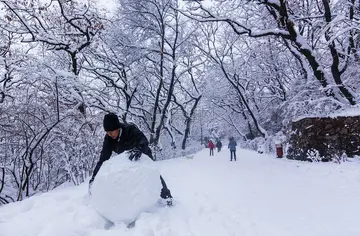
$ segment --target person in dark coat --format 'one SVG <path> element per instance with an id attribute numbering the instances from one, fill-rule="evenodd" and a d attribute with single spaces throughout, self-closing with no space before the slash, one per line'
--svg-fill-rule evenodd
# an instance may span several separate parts
<path id="1" fill-rule="evenodd" d="M 234 156 L 234 160 L 235 162 L 236 160 L 236 148 L 237 144 L 233 137 L 231 137 L 229 141 L 228 148 L 229 150 L 230 148 L 230 161 L 232 161 Z"/>
<path id="2" fill-rule="evenodd" d="M 221 139 L 219 139 L 216 144 L 216 145 L 218 152 L 220 152 L 222 147 L 222 142 L 219 140 Z"/>
<path id="3" fill-rule="evenodd" d="M 104 116 L 103 124 L 106 134 L 104 138 L 102 150 L 100 156 L 100 158 L 95 167 L 92 177 L 89 182 L 89 186 L 90 188 L 100 168 L 105 161 L 109 160 L 113 152 L 119 154 L 125 151 L 130 151 L 129 159 L 132 161 L 138 161 L 142 154 L 146 155 L 154 161 L 151 149 L 148 146 L 148 141 L 144 134 L 133 124 L 120 123 L 117 115 L 113 113 L 109 113 Z M 172 197 L 171 193 L 166 184 L 162 176 L 160 174 L 160 178 L 162 186 L 160 197 L 167 200 L 167 204 L 170 205 L 172 204 Z"/>
<path id="4" fill-rule="evenodd" d="M 214 142 L 213 144 L 212 140 L 210 140 L 208 146 L 208 147 L 210 150 L 210 156 L 213 156 L 214 155 L 214 151 L 213 150 L 215 147 Z"/>

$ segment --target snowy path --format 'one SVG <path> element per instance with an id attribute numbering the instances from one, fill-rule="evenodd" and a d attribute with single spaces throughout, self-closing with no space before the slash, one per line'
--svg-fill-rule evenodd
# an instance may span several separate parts
<path id="1" fill-rule="evenodd" d="M 208 150 L 203 150 L 192 159 L 179 159 L 159 162 L 162 173 L 177 200 L 177 205 L 172 208 L 159 208 L 154 212 L 141 214 L 134 228 L 128 230 L 124 224 L 117 225 L 108 230 L 104 228 L 105 222 L 88 204 L 88 200 L 86 196 L 87 186 L 71 187 L 57 190 L 0 208 L 0 236 L 7 236 L 44 236 L 111 235 L 124 236 L 128 235 L 155 236 L 319 236 L 356 236 L 360 235 L 360 177 L 359 162 L 347 163 L 340 165 L 329 163 L 303 163 L 286 160 L 279 160 L 268 155 L 261 155 L 251 151 L 238 150 L 238 162 L 229 162 L 228 151 L 224 150 L 212 157 L 208 157 Z"/>

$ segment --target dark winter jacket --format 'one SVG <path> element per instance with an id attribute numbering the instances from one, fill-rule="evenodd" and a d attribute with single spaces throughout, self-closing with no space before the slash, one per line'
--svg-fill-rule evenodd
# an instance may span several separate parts
<path id="1" fill-rule="evenodd" d="M 119 136 L 116 140 L 107 135 L 106 134 L 103 143 L 103 145 L 99 160 L 94 170 L 93 175 L 91 180 L 93 180 L 95 177 L 104 161 L 109 160 L 111 155 L 113 151 L 118 154 L 119 154 L 127 150 L 131 150 L 135 148 L 139 149 L 142 153 L 147 155 L 154 160 L 152 154 L 151 150 L 148 146 L 148 141 L 144 134 L 138 129 L 135 125 L 131 124 L 120 123 L 120 128 L 121 128 Z"/>
<path id="2" fill-rule="evenodd" d="M 230 141 L 228 145 L 229 150 L 230 148 L 230 151 L 236 151 L 236 148 L 237 144 L 235 140 L 234 139 L 230 140 Z"/>
<path id="3" fill-rule="evenodd" d="M 216 147 L 220 149 L 222 146 L 221 140 L 220 142 L 219 140 L 216 144 Z"/>

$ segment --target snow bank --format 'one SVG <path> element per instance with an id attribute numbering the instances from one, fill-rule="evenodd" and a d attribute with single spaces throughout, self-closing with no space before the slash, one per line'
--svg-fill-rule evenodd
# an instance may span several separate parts
<path id="1" fill-rule="evenodd" d="M 360 107 L 353 107 L 345 109 L 339 111 L 335 111 L 334 113 L 329 116 L 329 117 L 334 118 L 334 117 L 347 116 L 360 116 Z"/>
<path id="2" fill-rule="evenodd" d="M 159 197 L 160 191 L 161 189 L 160 174 L 152 160 L 143 155 L 139 161 L 135 162 L 128 159 L 127 154 L 121 154 L 110 159 L 103 164 L 94 181 L 92 188 L 92 193 L 90 202 L 97 212 L 106 218 L 117 223 L 123 222 L 128 223 L 132 222 L 140 213 L 148 210 L 154 206 Z"/>
<path id="3" fill-rule="evenodd" d="M 335 111 L 329 114 L 310 115 L 300 116 L 293 119 L 292 118 L 292 122 L 296 122 L 303 119 L 308 118 L 323 118 L 330 117 L 328 118 L 345 117 L 349 117 L 360 116 L 360 107 L 356 106 L 353 106 L 353 107 L 341 109 L 342 110 Z"/>
<path id="4" fill-rule="evenodd" d="M 115 224 L 112 228 L 107 227 L 107 223 L 89 204 L 87 193 L 87 183 L 74 187 L 60 188 L 25 200 L 0 207 L 0 236 L 144 236 L 286 236 L 360 236 L 359 222 L 360 214 L 360 160 L 355 158 L 340 165 L 332 163 L 314 163 L 291 161 L 284 158 L 279 160 L 273 156 L 242 149 L 237 149 L 237 162 L 229 162 L 229 150 L 217 151 L 214 156 L 210 156 L 207 148 L 194 155 L 193 159 L 179 158 L 154 163 L 161 171 L 176 201 L 175 207 L 158 207 L 148 212 L 142 212 L 138 217 L 134 228 L 128 229 L 124 223 Z M 113 161 L 118 162 L 117 157 L 112 157 Z"/>

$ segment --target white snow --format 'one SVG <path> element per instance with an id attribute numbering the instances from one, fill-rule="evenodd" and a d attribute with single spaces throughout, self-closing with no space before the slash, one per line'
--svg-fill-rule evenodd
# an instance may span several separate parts
<path id="1" fill-rule="evenodd" d="M 357 159 L 343 164 L 298 162 L 284 159 L 276 159 L 275 155 L 267 155 L 241 149 L 237 151 L 237 162 L 229 162 L 229 152 L 225 149 L 210 158 L 207 148 L 194 155 L 193 159 L 182 158 L 165 161 L 156 162 L 176 200 L 176 205 L 172 207 L 155 208 L 151 211 L 140 214 L 134 228 L 128 229 L 125 224 L 119 223 L 108 230 L 105 220 L 90 206 L 87 194 L 87 183 L 77 187 L 61 188 L 23 201 L 0 207 L 0 236 L 36 235 L 47 236 L 85 235 L 124 236 L 128 235 L 155 236 L 309 236 L 360 236 L 360 227 L 358 221 L 360 217 L 360 163 Z M 121 209 L 113 209 L 120 213 Z M 122 191 L 132 191 L 130 188 Z"/>
<path id="2" fill-rule="evenodd" d="M 347 108 L 337 111 L 332 112 L 331 114 L 325 115 L 312 115 L 300 116 L 295 119 L 291 120 L 294 122 L 307 118 L 324 118 L 328 117 L 332 118 L 341 117 L 349 117 L 360 116 L 360 107 L 355 106 L 353 107 Z"/>
<path id="3" fill-rule="evenodd" d="M 360 107 L 350 107 L 352 108 L 348 108 L 340 111 L 337 111 L 330 115 L 330 117 L 334 117 L 349 116 L 360 116 Z"/>
<path id="4" fill-rule="evenodd" d="M 113 222 L 124 222 L 128 224 L 135 220 L 140 213 L 151 210 L 156 204 L 161 190 L 160 173 L 157 169 L 154 162 L 149 158 L 144 156 L 138 161 L 129 161 L 127 154 L 122 154 L 113 157 L 102 165 L 93 183 L 91 192 L 90 203 L 101 215 Z"/>

